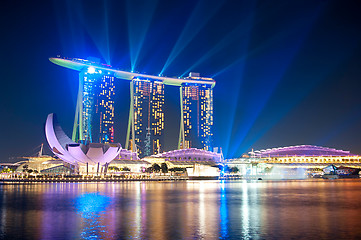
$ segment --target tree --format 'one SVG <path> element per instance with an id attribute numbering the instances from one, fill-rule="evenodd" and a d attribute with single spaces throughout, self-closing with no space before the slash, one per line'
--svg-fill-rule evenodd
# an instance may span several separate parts
<path id="1" fill-rule="evenodd" d="M 168 171 L 168 167 L 166 163 L 164 161 L 161 165 L 161 166 L 162 173 L 167 173 Z"/>
<path id="2" fill-rule="evenodd" d="M 24 166 L 23 164 L 23 172 L 27 172 L 27 171 L 29 167 L 26 163 Z"/>
<path id="3" fill-rule="evenodd" d="M 2 169 L 0 173 L 7 173 L 14 172 L 9 168 L 6 167 Z"/>
<path id="4" fill-rule="evenodd" d="M 131 169 L 125 166 L 125 167 L 122 168 L 122 171 L 131 171 Z"/>
<path id="5" fill-rule="evenodd" d="M 120 169 L 118 167 L 114 166 L 110 166 L 109 168 L 108 166 L 108 170 L 113 171 L 120 171 Z"/>
<path id="6" fill-rule="evenodd" d="M 266 173 L 271 173 L 273 167 L 266 167 L 265 170 Z"/>
<path id="7" fill-rule="evenodd" d="M 186 168 L 175 167 L 173 168 L 168 169 L 169 171 L 174 172 L 185 172 L 186 170 Z"/>
<path id="8" fill-rule="evenodd" d="M 152 166 L 154 172 L 158 172 L 162 169 L 161 168 L 158 164 L 154 163 Z"/>

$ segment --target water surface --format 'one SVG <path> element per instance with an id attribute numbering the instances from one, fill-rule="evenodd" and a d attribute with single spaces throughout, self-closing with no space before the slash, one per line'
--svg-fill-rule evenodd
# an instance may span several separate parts
<path id="1" fill-rule="evenodd" d="M 177 182 L 135 182 L 113 183 L 51 183 L 8 185 L 0 185 L 0 239 L 358 239 L 361 235 L 361 179 L 347 180 L 260 181 L 199 181 Z"/>

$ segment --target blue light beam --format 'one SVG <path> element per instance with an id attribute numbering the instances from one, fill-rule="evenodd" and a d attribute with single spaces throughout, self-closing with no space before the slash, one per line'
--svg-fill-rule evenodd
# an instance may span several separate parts
<path id="1" fill-rule="evenodd" d="M 130 52 L 131 64 L 131 71 L 135 71 L 139 58 L 140 53 L 144 43 L 144 41 L 154 14 L 158 1 L 142 1 L 128 0 L 127 5 L 128 31 Z"/>
<path id="2" fill-rule="evenodd" d="M 200 31 L 208 22 L 224 3 L 221 1 L 217 1 L 215 6 L 212 6 L 211 10 L 207 14 L 205 17 L 202 13 L 207 7 L 203 6 L 208 4 L 200 0 L 197 5 L 194 9 L 182 32 L 174 46 L 167 60 L 160 73 L 160 74 L 164 74 L 164 72 L 167 68 L 182 51 L 185 47 L 189 45 L 189 44 Z"/>
<path id="3" fill-rule="evenodd" d="M 257 59 L 248 62 L 248 68 L 254 70 L 253 77 L 254 84 L 250 85 L 253 95 L 249 95 L 249 90 L 240 97 L 245 97 L 248 93 L 249 99 L 242 101 L 237 101 L 238 105 L 246 102 L 250 103 L 244 109 L 244 113 L 242 123 L 236 126 L 232 126 L 233 136 L 237 138 L 238 144 L 233 144 L 230 149 L 226 149 L 226 154 L 235 155 L 247 135 L 264 108 L 279 83 L 288 69 L 304 42 L 312 28 L 313 24 L 319 15 L 320 11 L 320 7 L 318 7 L 307 16 L 299 19 L 294 23 L 290 24 L 289 28 L 277 35 L 270 44 L 278 46 L 267 49 L 273 49 L 267 51 Z M 262 71 L 261 73 L 258 66 L 263 65 Z M 272 80 L 265 81 L 267 78 Z M 263 63 L 269 63 L 266 65 Z"/>
<path id="4" fill-rule="evenodd" d="M 337 52 L 335 49 L 335 55 L 339 56 L 336 58 L 332 58 L 327 67 L 328 71 L 323 71 L 313 74 L 311 78 L 306 85 L 304 82 L 302 86 L 295 86 L 293 87 L 299 91 L 290 91 L 283 94 L 287 95 L 283 98 L 288 99 L 288 101 L 282 103 L 283 107 L 278 110 L 277 112 L 273 112 L 269 114 L 271 117 L 266 119 L 268 120 L 266 122 L 264 118 L 265 123 L 262 128 L 255 133 L 251 135 L 250 139 L 243 143 L 239 143 L 238 148 L 233 153 L 234 155 L 243 153 L 244 151 L 248 149 L 260 139 L 282 119 L 286 116 L 286 114 L 296 107 L 310 92 L 318 86 L 330 76 L 332 76 L 334 72 L 343 62 L 348 60 L 352 55 L 357 46 L 358 39 L 353 39 L 353 43 L 349 43 L 349 51 L 344 51 L 340 48 Z M 302 76 L 296 76 L 300 79 L 296 79 L 293 81 L 299 84 L 302 83 Z M 248 132 L 251 133 L 251 130 Z"/>

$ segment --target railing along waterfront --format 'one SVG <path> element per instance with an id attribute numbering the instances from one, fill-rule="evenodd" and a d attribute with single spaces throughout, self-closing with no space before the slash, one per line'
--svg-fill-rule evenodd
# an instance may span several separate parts
<path id="1" fill-rule="evenodd" d="M 64 182 L 115 182 L 138 181 L 181 181 L 188 180 L 188 177 L 184 176 L 147 176 L 145 175 L 141 177 L 137 176 L 138 177 L 130 177 L 132 176 L 127 177 L 111 176 L 88 176 L 70 177 L 66 176 L 58 177 L 38 177 L 34 176 L 28 177 L 6 177 L 8 178 L 1 177 L 0 182 L 7 183 L 41 183 Z"/>

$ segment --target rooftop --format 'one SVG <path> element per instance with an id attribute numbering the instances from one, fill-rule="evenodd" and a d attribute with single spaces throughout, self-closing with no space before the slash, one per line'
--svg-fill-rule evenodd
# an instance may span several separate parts
<path id="1" fill-rule="evenodd" d="M 276 157 L 299 156 L 354 156 L 356 155 L 349 152 L 351 151 L 339 150 L 325 147 L 310 145 L 297 145 L 299 146 L 295 146 L 281 147 L 268 149 L 260 150 L 249 152 L 249 154 L 253 155 L 256 157 L 264 158 L 265 157 Z"/>
<path id="2" fill-rule="evenodd" d="M 54 58 L 49 58 L 50 61 L 57 65 L 74 70 L 78 71 L 82 71 L 87 68 L 92 67 L 102 71 L 114 74 L 114 77 L 121 79 L 128 80 L 133 80 L 137 79 L 142 80 L 157 81 L 161 82 L 166 85 L 179 86 L 183 84 L 189 84 L 210 85 L 212 89 L 215 85 L 215 81 L 211 78 L 199 77 L 199 75 L 192 73 L 189 77 L 185 78 L 177 78 L 171 77 L 157 76 L 139 73 L 120 70 L 112 67 L 112 66 L 100 63 L 101 62 L 75 58 L 71 59 L 67 59 L 58 57 Z"/>

